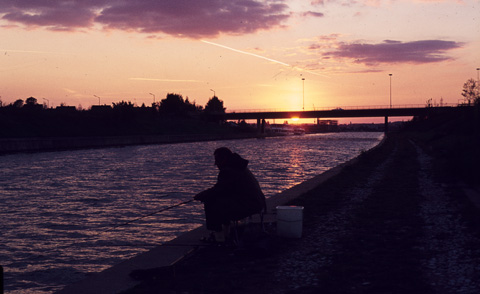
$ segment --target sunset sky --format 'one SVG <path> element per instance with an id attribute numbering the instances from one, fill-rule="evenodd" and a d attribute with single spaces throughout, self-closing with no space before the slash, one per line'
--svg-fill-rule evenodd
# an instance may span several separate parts
<path id="1" fill-rule="evenodd" d="M 262 109 L 296 110 L 329 107 L 390 105 L 390 73 L 392 73 L 392 105 L 423 104 L 431 98 L 438 103 L 456 103 L 462 98 L 460 94 L 465 80 L 477 77 L 480 60 L 480 5 L 478 0 L 306 0 L 279 0 L 265 1 L 243 0 L 57 0 L 0 0 L 0 99 L 6 104 L 32 96 L 51 107 L 62 103 L 86 109 L 93 105 L 124 101 L 147 105 L 165 98 L 167 93 L 177 93 L 202 106 L 215 94 L 223 101 L 227 111 Z"/>

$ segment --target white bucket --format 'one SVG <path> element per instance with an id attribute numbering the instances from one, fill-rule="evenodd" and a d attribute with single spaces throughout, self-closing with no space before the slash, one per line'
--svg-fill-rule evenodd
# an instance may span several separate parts
<path id="1" fill-rule="evenodd" d="M 300 238 L 302 234 L 303 216 L 303 206 L 276 206 L 277 214 L 277 235 L 281 237 L 292 238 Z"/>

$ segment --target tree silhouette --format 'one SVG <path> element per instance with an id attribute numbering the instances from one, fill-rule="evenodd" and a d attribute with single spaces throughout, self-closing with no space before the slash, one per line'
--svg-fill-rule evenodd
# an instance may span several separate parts
<path id="1" fill-rule="evenodd" d="M 30 97 L 25 100 L 25 104 L 23 107 L 23 108 L 28 110 L 30 112 L 28 113 L 37 112 L 43 109 L 43 105 L 38 104 L 38 100 L 37 99 L 33 97 Z"/>
<path id="2" fill-rule="evenodd" d="M 160 112 L 166 114 L 172 114 L 176 115 L 181 114 L 184 112 L 184 104 L 185 104 L 184 100 L 182 96 L 178 94 L 168 93 L 166 98 L 161 100 L 160 104 L 159 109 Z"/>
<path id="3" fill-rule="evenodd" d="M 121 102 L 116 103 L 112 103 L 113 107 L 113 111 L 116 118 L 121 120 L 130 121 L 134 116 L 135 107 L 133 103 L 130 101 L 127 102 L 122 100 Z"/>
<path id="4" fill-rule="evenodd" d="M 134 104 L 130 103 L 132 102 L 130 101 L 127 102 L 122 100 L 121 102 L 113 103 L 112 102 L 113 108 L 114 109 L 132 109 L 134 108 Z"/>
<path id="5" fill-rule="evenodd" d="M 187 112 L 197 112 L 202 111 L 203 107 L 199 105 L 196 105 L 195 101 L 192 103 L 190 103 L 188 96 L 185 100 L 185 108 Z"/>
<path id="6" fill-rule="evenodd" d="M 217 123 L 222 121 L 224 110 L 223 102 L 214 96 L 207 104 L 203 112 L 203 107 L 191 101 L 188 97 L 184 99 L 180 94 L 168 93 L 165 99 L 156 102 L 151 109 L 143 104 L 139 107 L 129 101 L 113 102 L 113 107 L 96 105 L 89 109 L 84 109 L 80 106 L 76 109 L 63 103 L 57 108 L 45 108 L 43 104 L 39 104 L 37 98 L 30 97 L 23 100 L 19 99 L 12 103 L 7 104 L 0 100 L 0 138 L 15 137 L 27 137 L 102 136 L 177 134 L 206 133 L 222 133 L 226 131 L 226 127 Z"/>
<path id="7" fill-rule="evenodd" d="M 25 102 L 26 105 L 24 106 L 31 106 L 39 104 L 37 102 L 38 100 L 37 99 L 33 97 L 30 97 L 26 99 Z"/>
<path id="8" fill-rule="evenodd" d="M 19 108 L 23 107 L 24 103 L 25 102 L 21 99 L 16 100 L 15 102 L 13 102 L 12 106 L 15 108 Z"/>
<path id="9" fill-rule="evenodd" d="M 208 113 L 213 114 L 213 113 L 217 114 L 221 114 L 225 113 L 226 108 L 224 108 L 223 103 L 224 102 L 217 97 L 215 96 L 208 101 L 205 107 L 205 112 Z"/>
<path id="10" fill-rule="evenodd" d="M 480 97 L 480 96 L 479 92 L 480 88 L 477 82 L 472 78 L 473 79 L 466 80 L 468 81 L 464 83 L 463 88 L 461 95 L 464 97 L 468 104 L 469 105 L 476 103 L 475 104 L 479 103 Z"/>

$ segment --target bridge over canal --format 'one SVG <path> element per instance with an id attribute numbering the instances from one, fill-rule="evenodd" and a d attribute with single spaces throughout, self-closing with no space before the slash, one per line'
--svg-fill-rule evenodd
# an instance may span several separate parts
<path id="1" fill-rule="evenodd" d="M 257 125 L 259 132 L 263 133 L 266 119 L 279 119 L 302 118 L 327 118 L 378 117 L 385 117 L 385 132 L 388 132 L 388 117 L 415 117 L 413 116 L 427 117 L 436 114 L 454 112 L 460 115 L 474 108 L 471 106 L 457 105 L 459 106 L 428 106 L 419 107 L 409 106 L 388 108 L 382 107 L 363 107 L 339 108 L 319 110 L 297 111 L 257 111 L 235 112 L 228 112 L 222 115 L 222 120 L 257 120 Z"/>

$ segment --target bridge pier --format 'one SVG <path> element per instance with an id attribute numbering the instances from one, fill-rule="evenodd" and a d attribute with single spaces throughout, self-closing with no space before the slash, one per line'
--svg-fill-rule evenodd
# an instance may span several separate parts
<path id="1" fill-rule="evenodd" d="M 385 119 L 384 132 L 386 135 L 388 132 L 388 116 L 385 116 Z"/>
<path id="2" fill-rule="evenodd" d="M 258 118 L 257 121 L 257 136 L 259 137 L 263 137 L 265 133 L 265 126 L 266 122 L 265 119 L 262 119 Z"/>

